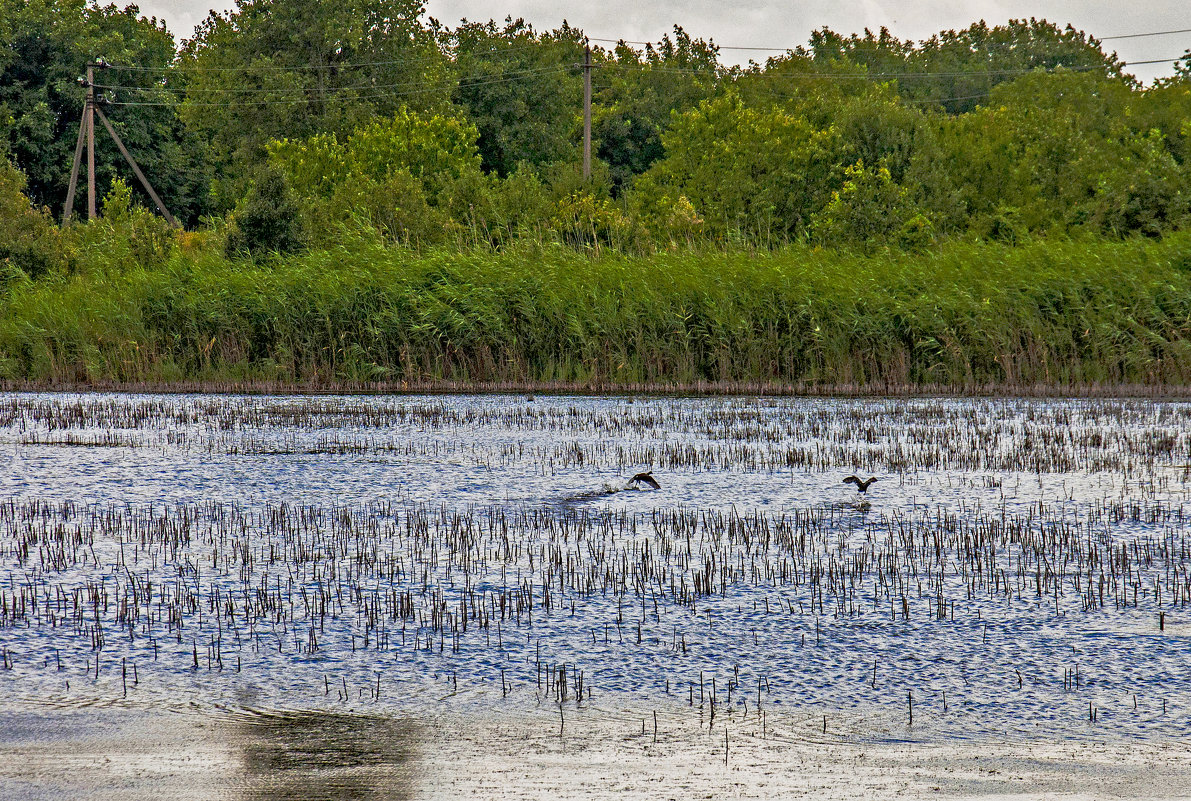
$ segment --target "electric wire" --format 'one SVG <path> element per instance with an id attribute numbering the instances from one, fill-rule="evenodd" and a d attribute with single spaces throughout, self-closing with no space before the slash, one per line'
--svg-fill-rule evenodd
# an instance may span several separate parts
<path id="1" fill-rule="evenodd" d="M 1191 33 L 1191 29 L 1179 29 L 1177 30 L 1171 30 L 1119 35 L 1100 37 L 1099 41 L 1148 37 L 1187 33 Z"/>
<path id="2" fill-rule="evenodd" d="M 420 95 L 452 89 L 506 83 L 523 79 L 525 75 L 515 75 L 511 77 L 504 77 L 488 80 L 471 82 L 461 86 L 456 82 L 428 86 L 401 92 L 381 92 L 369 94 L 358 94 L 353 96 L 353 100 L 384 99 Z M 188 106 L 201 107 L 242 107 L 268 105 L 292 105 L 322 102 L 330 98 L 307 98 L 247 100 L 224 102 L 185 101 Z M 109 101 L 106 105 L 119 106 L 175 106 L 178 102 L 150 101 L 117 101 Z M 550 69 L 556 72 L 573 69 L 568 64 Z"/>
<path id="3" fill-rule="evenodd" d="M 1191 28 L 1114 35 L 1100 37 L 1088 36 L 1098 42 L 1113 40 L 1140 38 L 1191 33 Z M 720 50 L 760 51 L 771 52 L 786 52 L 794 49 L 789 47 L 779 47 L 716 45 L 712 42 L 713 46 Z M 590 41 L 646 45 L 654 46 L 660 44 L 662 40 L 654 41 L 618 39 L 602 37 L 589 37 Z"/>
<path id="4" fill-rule="evenodd" d="M 449 58 L 449 53 L 444 52 L 439 56 L 430 56 L 414 59 L 410 58 L 314 65 L 254 65 L 246 67 L 208 67 L 186 66 L 185 70 L 193 72 L 293 72 L 348 69 L 364 67 L 402 65 L 425 63 L 440 63 L 442 59 Z M 1089 37 L 1097 41 L 1104 41 L 1191 33 L 1191 29 L 1176 29 L 1099 37 Z M 730 50 L 768 52 L 789 52 L 795 48 L 733 45 L 719 45 L 709 42 L 718 50 Z M 124 71 L 149 72 L 164 72 L 176 69 L 176 64 L 162 67 L 147 67 L 109 63 L 106 68 Z M 641 40 L 615 39 L 606 37 L 587 37 L 588 41 L 601 42 L 617 44 L 621 43 L 653 46 L 661 44 L 661 40 L 656 42 Z M 490 51 L 491 56 L 540 47 L 543 43 L 535 41 L 503 48 L 495 48 Z M 1134 61 L 1128 63 L 1137 64 L 1163 63 L 1177 59 L 1160 59 L 1149 61 Z"/>
<path id="5" fill-rule="evenodd" d="M 263 88 L 253 87 L 244 88 L 228 87 L 176 87 L 160 86 L 144 87 L 131 85 L 95 83 L 95 88 L 103 90 L 142 91 L 162 91 L 188 95 L 195 92 L 235 94 L 280 94 L 309 91 L 309 86 Z M 388 84 L 365 83 L 343 86 L 328 87 L 328 91 L 375 90 L 425 86 L 426 82 L 422 80 Z M 553 65 L 549 67 L 503 72 L 500 76 L 526 76 L 559 71 L 560 68 L 572 68 L 568 65 Z M 465 88 L 473 83 L 464 78 L 458 82 L 460 88 Z M 453 80 L 448 84 L 439 84 L 453 86 L 457 83 Z"/>
<path id="6" fill-rule="evenodd" d="M 287 72 L 300 73 L 306 71 L 333 71 L 367 67 L 426 64 L 439 64 L 449 60 L 449 54 L 441 51 L 438 56 L 327 64 L 291 65 L 254 64 L 235 67 L 214 67 L 173 64 L 160 67 L 148 67 L 110 63 L 105 63 L 105 68 L 122 71 L 143 72 L 167 72 L 179 69 L 192 73 L 245 72 Z M 523 44 L 497 48 L 479 52 L 467 52 L 468 57 L 483 56 L 496 56 L 542 47 L 542 42 L 528 42 Z"/>
<path id="7" fill-rule="evenodd" d="M 925 72 L 920 71 L 847 73 L 804 72 L 780 74 L 748 72 L 738 67 L 716 67 L 708 70 L 622 63 L 608 61 L 593 63 L 594 68 L 626 71 L 639 70 L 725 79 L 730 80 L 745 75 L 758 75 L 777 80 L 925 80 L 934 78 L 989 77 L 1023 75 L 1043 71 L 1051 74 L 1061 67 Z M 278 97 L 299 92 L 308 93 L 311 87 L 207 87 L 135 86 L 119 83 L 97 84 L 96 89 L 117 92 L 166 92 L 172 95 L 184 95 L 188 106 L 209 107 L 292 105 L 319 102 L 326 98 L 304 97 Z M 422 95 L 434 92 L 508 83 L 526 77 L 573 70 L 577 65 L 561 65 L 505 72 L 484 81 L 461 78 L 430 84 L 418 80 L 386 84 L 367 83 L 330 87 L 328 91 L 336 95 L 354 91 L 353 99 L 363 100 Z M 292 73 L 301 75 L 305 71 L 342 70 L 361 67 L 442 63 L 450 58 L 449 53 L 433 58 L 409 59 L 294 66 L 252 65 L 241 67 L 183 67 L 185 72 Z M 1150 59 L 1121 62 L 1117 64 L 1073 65 L 1060 68 L 1069 71 L 1095 71 L 1110 66 L 1122 67 L 1174 63 L 1186 60 L 1185 56 L 1174 58 Z M 1191 33 L 1191 29 L 1179 29 L 1102 37 L 1099 41 Z M 117 106 L 170 106 L 175 102 L 140 100 L 112 100 L 107 104 Z M 109 64 L 110 69 L 137 72 L 158 72 L 178 69 L 176 65 L 159 68 Z M 468 54 L 497 56 L 516 51 L 541 47 L 543 43 L 535 41 L 518 46 L 494 49 L 487 54 Z M 243 95 L 263 95 L 263 99 L 224 101 L 193 99 L 197 93 L 219 97 Z M 793 52 L 788 48 L 712 45 L 722 50 L 745 50 L 779 52 Z M 589 41 L 650 45 L 655 43 L 643 41 L 590 37 Z M 934 100 L 907 100 L 915 103 L 973 99 L 987 94 Z"/>
<path id="8" fill-rule="evenodd" d="M 813 78 L 846 80 L 888 78 L 918 78 L 1010 75 L 1024 75 L 1042 71 L 1050 73 L 1060 69 L 1068 71 L 1093 71 L 1102 69 L 1111 65 L 1103 64 L 1060 66 L 1049 68 L 1041 67 L 987 70 L 945 71 L 933 72 L 925 71 L 845 73 L 806 72 L 769 75 L 775 78 Z M 647 69 L 659 72 L 699 75 L 706 75 L 707 71 L 687 68 L 665 67 L 649 65 Z M 1120 66 L 1177 62 L 1183 58 L 1167 58 L 1161 59 L 1121 62 Z M 597 65 L 602 68 L 628 70 L 641 68 L 637 65 L 624 65 L 613 62 Z M 766 74 L 764 73 L 740 73 L 744 74 Z"/>

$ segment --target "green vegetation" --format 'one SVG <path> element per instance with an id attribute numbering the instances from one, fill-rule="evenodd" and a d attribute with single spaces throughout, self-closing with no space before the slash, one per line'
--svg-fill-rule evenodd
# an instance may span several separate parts
<path id="1" fill-rule="evenodd" d="M 1187 384 L 1191 299 L 1186 280 L 1191 229 L 1191 76 L 1185 59 L 1170 78 L 1144 88 L 1091 35 L 1036 19 L 947 31 L 917 44 L 881 31 L 845 36 L 823 28 L 805 46 L 749 67 L 725 67 L 715 45 L 678 29 L 656 46 L 593 48 L 593 176 L 581 174 L 584 32 L 568 26 L 541 32 L 520 21 L 464 23 L 452 30 L 426 17 L 421 0 L 249 0 L 206 20 L 180 48 L 160 22 L 86 0 L 0 0 L 0 376 L 11 381 L 90 382 L 275 381 L 309 386 L 440 381 L 676 385 L 707 381 L 821 386 Z M 95 56 L 112 63 L 95 78 L 105 111 L 186 231 L 173 231 L 155 214 L 102 129 L 97 133 L 101 216 L 73 223 L 59 227 L 84 97 L 75 79 Z"/>
<path id="2" fill-rule="evenodd" d="M 846 36 L 824 29 L 783 55 L 745 67 L 724 66 L 715 43 L 691 38 L 679 27 L 656 46 L 593 48 L 593 178 L 580 175 L 584 33 L 570 26 L 539 32 L 521 20 L 463 23 L 452 30 L 427 17 L 421 0 L 242 0 L 232 11 L 210 15 L 180 47 L 160 22 L 139 17 L 136 7 L 98 6 L 87 0 L 0 0 L 0 153 L 24 173 L 31 202 L 58 212 L 64 202 L 84 92 L 74 81 L 90 58 L 102 57 L 112 66 L 96 71 L 97 92 L 109 116 L 171 209 L 188 226 L 219 230 L 253 195 L 255 182 L 280 170 L 295 193 L 306 245 L 325 245 L 325 233 L 349 219 L 395 243 L 504 245 L 521 236 L 640 253 L 696 240 L 704 247 L 782 247 L 791 243 L 921 247 L 936 241 L 1080 235 L 1159 236 L 1185 228 L 1191 218 L 1191 82 L 1184 62 L 1163 82 L 1144 88 L 1089 34 L 1034 19 L 945 31 L 923 42 L 901 41 L 886 31 Z M 150 205 L 101 130 L 97 186 L 105 193 L 117 176 L 130 184 L 135 202 Z M 887 212 L 895 219 L 873 230 L 871 216 Z"/>
<path id="3" fill-rule="evenodd" d="M 986 385 L 1186 384 L 1191 375 L 1191 237 L 1180 233 L 1161 241 L 947 245 L 924 255 L 887 252 L 869 257 L 792 246 L 775 252 L 661 254 L 648 257 L 607 254 L 597 259 L 561 245 L 528 245 L 503 251 L 409 250 L 346 235 L 339 246 L 263 263 L 229 260 L 215 252 L 175 252 L 159 266 L 84 270 L 46 280 L 10 281 L 0 326 L 3 377 L 51 382 L 277 382 L 311 387 L 422 384 L 443 381 L 677 386 L 705 381 L 902 388 L 920 383 L 973 389 Z"/>

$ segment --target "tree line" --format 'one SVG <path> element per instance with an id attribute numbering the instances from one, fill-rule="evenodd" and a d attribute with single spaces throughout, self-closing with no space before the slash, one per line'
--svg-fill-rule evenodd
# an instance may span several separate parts
<path id="1" fill-rule="evenodd" d="M 519 20 L 465 22 L 450 28 L 427 16 L 421 0 L 244 0 L 228 13 L 211 13 L 184 42 L 138 9 L 78 0 L 0 0 L 0 260 L 33 276 L 67 263 L 99 236 L 118 233 L 133 262 L 149 263 L 171 249 L 213 243 L 233 256 L 258 257 L 326 246 L 348 229 L 394 245 L 502 248 L 521 238 L 638 253 L 681 248 L 777 247 L 793 243 L 860 250 L 924 248 L 942 240 L 1015 242 L 1042 237 L 1162 237 L 1191 221 L 1191 61 L 1179 61 L 1172 77 L 1144 87 L 1089 33 L 1034 19 L 941 32 L 925 41 L 900 40 L 886 30 L 847 35 L 821 28 L 806 44 L 747 67 L 725 65 L 714 42 L 691 37 L 680 27 L 654 45 L 587 42 L 583 31 L 565 24 L 545 32 Z M 85 94 L 76 79 L 96 57 L 111 65 L 96 72 L 96 89 L 108 117 L 187 233 L 174 233 L 152 214 L 111 141 L 97 135 L 97 182 L 104 197 L 102 223 L 58 228 Z M 582 175 L 583 60 L 591 44 L 594 174 Z"/>

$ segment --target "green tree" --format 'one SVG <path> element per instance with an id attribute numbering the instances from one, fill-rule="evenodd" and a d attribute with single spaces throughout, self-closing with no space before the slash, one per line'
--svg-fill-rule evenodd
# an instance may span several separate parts
<path id="1" fill-rule="evenodd" d="M 1191 175 L 1185 165 L 1180 165 L 1165 144 L 1165 137 L 1156 129 L 1145 134 L 1133 136 L 1123 143 L 1117 157 L 1104 166 L 1098 178 L 1094 198 L 1090 203 L 1089 224 L 1104 232 L 1119 235 L 1139 234 L 1154 237 L 1186 226 L 1191 211 Z"/>
<path id="2" fill-rule="evenodd" d="M 1157 81 L 1154 85 L 1139 92 L 1134 92 L 1130 107 L 1130 120 L 1134 128 L 1145 130 L 1156 130 L 1161 133 L 1163 143 L 1177 162 L 1185 167 L 1191 164 L 1191 76 L 1177 76 L 1170 79 Z"/>
<path id="3" fill-rule="evenodd" d="M 970 111 L 986 101 L 988 93 L 996 86 L 1014 80 L 1024 73 L 1062 69 L 1086 73 L 1103 78 L 1122 78 L 1123 63 L 1113 54 L 1104 54 L 1099 41 L 1069 25 L 1062 28 L 1045 20 L 1010 20 L 1007 25 L 991 26 L 982 21 L 959 31 L 943 31 L 920 44 L 908 57 L 909 75 L 899 80 L 902 92 L 911 99 L 936 102 L 951 113 Z"/>
<path id="4" fill-rule="evenodd" d="M 316 135 L 305 140 L 278 140 L 269 145 L 270 160 L 284 172 L 290 185 L 314 209 L 315 233 L 322 236 L 332 232 L 332 227 L 354 216 L 361 217 L 394 240 L 426 242 L 439 241 L 450 218 L 437 209 L 440 194 L 449 186 L 455 188 L 461 177 L 480 174 L 480 157 L 476 146 L 477 134 L 475 127 L 457 117 L 434 114 L 418 114 L 402 108 L 392 118 L 375 120 L 340 140 L 334 133 Z"/>
<path id="5" fill-rule="evenodd" d="M 380 180 L 399 170 L 406 170 L 424 182 L 430 194 L 437 193 L 444 181 L 480 168 L 480 158 L 476 144 L 478 134 L 474 126 L 461 118 L 439 114 L 420 114 L 401 107 L 392 117 L 375 120 L 345 136 L 342 145 L 335 133 L 319 134 L 304 140 L 283 139 L 270 144 L 268 150 L 274 161 L 285 168 L 292 186 L 301 193 L 328 195 L 337 185 L 348 181 L 369 179 Z"/>
<path id="6" fill-rule="evenodd" d="M 493 22 L 465 23 L 443 38 L 455 57 L 460 78 L 453 97 L 479 131 L 478 144 L 484 170 L 506 177 L 522 163 L 537 166 L 577 159 L 582 109 L 583 86 L 579 68 L 584 56 L 583 32 L 565 25 L 554 31 L 539 33 L 523 20 L 507 19 L 502 27 Z"/>
<path id="7" fill-rule="evenodd" d="M 840 106 L 855 98 L 862 98 L 874 93 L 876 98 L 887 101 L 890 97 L 890 87 L 895 85 L 889 80 L 876 80 L 869 77 L 867 68 L 842 59 L 818 61 L 804 48 L 799 48 L 779 57 L 771 57 L 763 64 L 753 64 L 736 75 L 733 86 L 747 105 L 754 107 L 769 105 L 779 106 L 794 114 L 806 117 L 817 128 L 827 128 L 834 123 Z"/>
<path id="8" fill-rule="evenodd" d="M 853 34 L 846 37 L 827 28 L 823 28 L 812 32 L 808 50 L 801 50 L 801 54 L 809 54 L 817 65 L 841 63 L 860 69 L 854 70 L 866 75 L 887 80 L 906 72 L 908 61 L 914 51 L 914 43 L 910 40 L 901 40 L 891 34 L 887 27 L 881 27 L 876 34 L 866 28 L 863 35 Z"/>
<path id="9" fill-rule="evenodd" d="M 176 117 L 174 96 L 161 83 L 174 57 L 174 40 L 161 21 L 140 16 L 137 6 L 100 5 L 82 0 L 0 0 L 0 111 L 0 119 L 9 118 L 3 137 L 13 162 L 28 176 L 28 193 L 35 203 L 60 210 L 65 197 L 85 92 L 76 82 L 87 62 L 99 56 L 117 67 L 96 72 L 101 96 L 116 101 L 104 109 L 169 208 L 183 220 L 194 220 L 203 210 L 208 176 L 199 157 L 201 152 Z M 97 121 L 97 185 L 106 187 L 116 175 L 131 175 L 118 150 Z"/>
<path id="10" fill-rule="evenodd" d="M 284 175 L 279 169 L 266 165 L 260 172 L 246 196 L 231 216 L 230 229 L 226 241 L 226 250 L 229 255 L 248 255 L 258 257 L 273 253 L 283 254 L 299 251 L 306 246 L 306 229 L 302 210 Z"/>
<path id="11" fill-rule="evenodd" d="M 425 8 L 420 0 L 244 0 L 228 13 L 211 13 L 181 50 L 177 84 L 185 97 L 180 112 L 190 128 L 211 145 L 212 157 L 223 173 L 215 195 L 224 208 L 234 202 L 269 142 L 286 137 L 301 140 L 321 133 L 344 136 L 378 116 L 390 116 L 404 105 L 421 111 L 446 109 L 453 84 L 452 64 L 437 46 L 437 28 L 421 20 Z"/>
<path id="12" fill-rule="evenodd" d="M 818 130 L 804 118 L 775 107 L 753 108 L 744 105 L 738 96 L 732 94 L 702 103 L 697 109 L 679 116 L 661 138 L 667 154 L 637 181 L 638 202 L 651 206 L 661 198 L 687 198 L 704 222 L 704 230 L 716 237 L 744 236 L 755 241 L 784 241 L 802 234 L 812 213 L 824 204 L 833 186 L 840 149 L 838 135 L 832 130 Z"/>
<path id="13" fill-rule="evenodd" d="M 0 263 L 7 268 L 0 272 L 0 283 L 7 284 L 13 268 L 33 278 L 64 265 L 63 253 L 57 230 L 47 210 L 34 205 L 25 194 L 26 177 L 5 158 L 0 155 Z"/>
<path id="14" fill-rule="evenodd" d="M 883 28 L 876 34 L 866 29 L 863 35 L 843 36 L 826 28 L 813 32 L 808 52 L 817 66 L 848 65 L 869 80 L 895 81 L 902 95 L 913 100 L 938 103 L 950 113 L 968 112 L 984 101 L 992 88 L 1029 72 L 1062 68 L 1072 71 L 1088 71 L 1103 77 L 1122 77 L 1123 64 L 1114 54 L 1106 56 L 1097 40 L 1069 25 L 1063 28 L 1042 19 L 1010 20 L 1006 25 L 990 26 L 982 20 L 964 29 L 941 32 L 918 44 L 896 38 Z"/>
<path id="15" fill-rule="evenodd" d="M 857 245 L 867 252 L 877 245 L 895 244 L 912 247 L 924 245 L 932 239 L 933 228 L 929 219 L 915 203 L 911 190 L 896 183 L 886 167 L 866 167 L 862 161 L 847 168 L 845 184 L 832 194 L 831 201 L 812 217 L 811 230 L 813 240 L 829 245 Z"/>
<path id="16" fill-rule="evenodd" d="M 1187 188 L 1187 170 L 1179 165 L 1161 132 L 1136 127 L 1148 121 L 1132 111 L 1138 97 L 1128 81 L 1065 71 L 1052 74 L 1035 73 L 995 88 L 988 106 L 949 121 L 940 133 L 943 165 L 969 214 L 974 229 L 980 234 L 1010 213 L 1015 225 L 1031 231 L 1092 229 L 1123 235 L 1140 232 L 1153 234 L 1179 224 Z"/>
<path id="17" fill-rule="evenodd" d="M 608 166 L 614 195 L 665 154 L 660 137 L 674 119 L 672 112 L 683 113 L 715 95 L 721 75 L 717 46 L 701 39 L 693 39 L 679 26 L 675 26 L 673 38 L 665 36 L 656 48 L 649 44 L 640 52 L 620 43 L 594 76 L 593 135 L 595 154 Z"/>
<path id="18" fill-rule="evenodd" d="M 884 84 L 871 87 L 865 94 L 845 99 L 836 106 L 833 123 L 841 140 L 844 159 L 851 163 L 860 162 L 870 165 L 880 165 L 891 172 L 894 181 L 902 181 L 913 160 L 917 148 L 922 139 L 931 135 L 922 112 L 901 102 L 893 87 Z"/>

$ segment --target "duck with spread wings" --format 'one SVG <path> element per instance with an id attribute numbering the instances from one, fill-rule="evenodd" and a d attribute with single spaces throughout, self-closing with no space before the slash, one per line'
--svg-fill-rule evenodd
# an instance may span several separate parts
<path id="1" fill-rule="evenodd" d="M 629 485 L 640 484 L 645 484 L 654 489 L 660 489 L 660 485 L 652 476 L 652 470 L 649 471 L 638 473 L 631 478 L 628 483 Z"/>
<path id="2" fill-rule="evenodd" d="M 844 484 L 855 484 L 858 492 L 863 494 L 866 493 L 870 485 L 879 479 L 875 477 L 871 477 L 866 480 L 862 480 L 855 475 L 851 475 L 842 480 Z"/>

